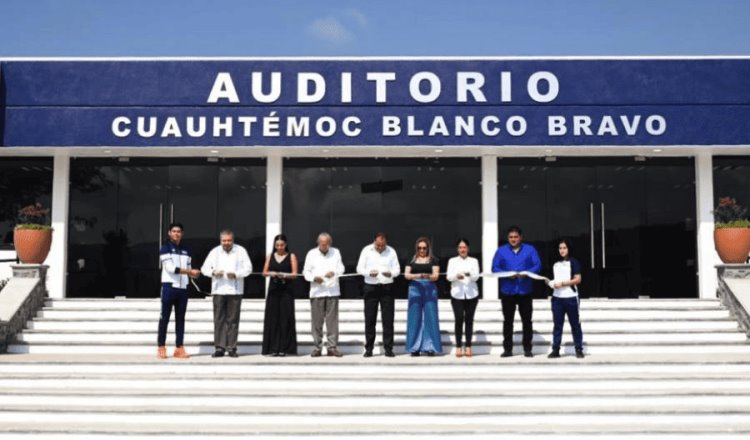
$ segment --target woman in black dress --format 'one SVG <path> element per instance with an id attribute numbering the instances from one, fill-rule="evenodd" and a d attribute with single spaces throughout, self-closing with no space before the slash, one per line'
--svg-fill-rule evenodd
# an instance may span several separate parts
<path id="1" fill-rule="evenodd" d="M 298 262 L 296 256 L 288 251 L 286 235 L 281 234 L 274 237 L 274 251 L 266 259 L 262 275 L 270 277 L 269 289 L 266 298 L 262 351 L 263 355 L 281 356 L 297 354 L 297 345 L 294 296 L 292 282 L 297 277 L 298 269 Z"/>

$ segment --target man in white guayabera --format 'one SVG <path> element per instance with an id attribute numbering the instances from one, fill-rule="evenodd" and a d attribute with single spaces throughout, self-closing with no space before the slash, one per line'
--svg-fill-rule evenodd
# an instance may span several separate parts
<path id="1" fill-rule="evenodd" d="M 202 266 L 201 271 L 203 275 L 212 278 L 212 286 L 211 291 L 213 299 L 214 325 L 214 342 L 215 350 L 211 357 L 223 357 L 226 351 L 230 357 L 238 357 L 237 348 L 241 305 L 244 289 L 244 279 L 252 273 L 252 264 L 245 248 L 234 243 L 234 235 L 231 230 L 225 229 L 220 232 L 220 245 L 211 250 Z"/>
<path id="2" fill-rule="evenodd" d="M 318 357 L 322 355 L 323 333 L 323 325 L 325 321 L 327 335 L 327 356 L 341 357 L 342 353 L 337 348 L 339 333 L 338 324 L 340 288 L 338 279 L 345 271 L 340 253 L 338 249 L 331 247 L 332 241 L 330 234 L 324 232 L 319 235 L 317 240 L 318 246 L 308 252 L 305 259 L 303 273 L 304 277 L 310 284 L 312 333 L 314 346 L 311 356 Z"/>

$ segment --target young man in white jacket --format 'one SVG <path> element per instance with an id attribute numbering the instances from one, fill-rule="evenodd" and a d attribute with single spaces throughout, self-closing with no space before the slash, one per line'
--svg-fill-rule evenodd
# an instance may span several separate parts
<path id="1" fill-rule="evenodd" d="M 223 357 L 226 351 L 230 357 L 238 357 L 237 348 L 241 303 L 244 291 L 244 279 L 252 273 L 252 264 L 245 248 L 234 243 L 234 233 L 229 230 L 223 230 L 220 234 L 221 245 L 216 247 L 210 252 L 201 268 L 202 274 L 212 278 L 212 288 L 214 319 L 214 339 L 215 351 L 211 357 Z"/>
<path id="2" fill-rule="evenodd" d="M 331 247 L 332 239 L 329 233 L 320 233 L 317 240 L 318 246 L 308 252 L 305 259 L 303 273 L 304 277 L 310 284 L 312 333 L 314 342 L 314 346 L 311 356 L 318 357 L 322 355 L 323 323 L 325 322 L 327 333 L 327 356 L 341 357 L 342 353 L 337 348 L 339 334 L 338 325 L 338 316 L 340 291 L 338 277 L 343 274 L 345 269 L 338 249 Z"/>

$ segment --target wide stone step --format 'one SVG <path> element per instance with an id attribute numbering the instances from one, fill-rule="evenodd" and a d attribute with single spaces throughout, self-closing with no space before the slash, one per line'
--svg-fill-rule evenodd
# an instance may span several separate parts
<path id="1" fill-rule="evenodd" d="M 264 433 L 308 434 L 314 425 L 316 434 L 336 434 L 355 435 L 361 433 L 393 434 L 459 432 L 466 434 L 477 433 L 522 433 L 555 432 L 600 433 L 603 429 L 615 433 L 678 432 L 750 432 L 750 418 L 747 413 L 727 414 L 663 414 L 646 418 L 641 414 L 616 413 L 612 414 L 538 414 L 492 413 L 471 416 L 457 413 L 452 415 L 376 414 L 364 417 L 358 414 L 314 414 L 309 417 L 302 417 L 295 414 L 244 414 L 241 418 L 234 414 L 219 414 L 206 412 L 183 414 L 152 414 L 145 412 L 136 414 L 106 413 L 91 417 L 90 413 L 70 411 L 50 413 L 30 411 L 1 411 L 0 422 L 6 432 L 22 428 L 33 422 L 37 432 L 73 432 L 78 431 L 102 433 L 119 432 L 159 434 L 163 433 L 240 434 Z"/>
<path id="2" fill-rule="evenodd" d="M 208 379 L 240 376 L 249 380 L 263 379 L 269 376 L 311 378 L 357 378 L 376 377 L 382 380 L 384 372 L 389 380 L 413 378 L 417 369 L 436 379 L 462 377 L 469 367 L 476 380 L 510 380 L 514 378 L 552 380 L 561 375 L 578 375 L 591 380 L 614 379 L 657 379 L 668 378 L 685 380 L 702 379 L 750 378 L 750 363 L 718 358 L 715 363 L 697 362 L 681 362 L 647 359 L 611 359 L 603 364 L 588 358 L 586 362 L 565 362 L 543 358 L 521 363 L 505 363 L 498 359 L 485 359 L 478 357 L 472 359 L 432 358 L 428 365 L 423 358 L 400 357 L 396 360 L 383 358 L 312 359 L 308 357 L 219 359 L 195 357 L 187 361 L 179 360 L 163 361 L 151 358 L 136 360 L 118 357 L 108 359 L 59 356 L 42 358 L 31 356 L 11 356 L 0 358 L 0 375 L 38 377 L 45 375 L 67 377 L 105 375 L 180 375 L 194 376 L 205 375 Z"/>
<path id="3" fill-rule="evenodd" d="M 730 313 L 724 309 L 686 310 L 624 310 L 609 310 L 581 311 L 581 318 L 586 319 L 635 321 L 642 320 L 674 320 L 697 319 L 730 319 Z M 75 320 L 144 319 L 158 319 L 160 311 L 156 308 L 143 310 L 137 309 L 124 308 L 120 310 L 107 309 L 103 310 L 75 309 L 64 310 L 54 309 L 44 309 L 38 312 L 37 317 L 42 318 L 69 319 Z M 212 310 L 192 310 L 188 305 L 186 319 L 209 320 L 213 318 Z M 362 320 L 364 311 L 350 310 L 352 311 L 340 311 L 339 316 L 341 320 Z M 243 320 L 263 320 L 265 312 L 258 310 L 249 310 L 240 314 Z M 487 312 L 481 311 L 477 313 L 477 320 L 490 319 L 501 319 L 502 315 L 501 311 L 493 312 Z M 543 320 L 551 320 L 551 313 L 549 307 L 535 309 L 535 314 Z M 453 314 L 449 305 L 445 307 L 441 304 L 438 309 L 441 319 L 451 319 Z M 296 310 L 296 317 L 301 320 L 309 319 L 309 314 L 301 310 Z M 406 309 L 396 311 L 396 315 L 406 317 Z"/>
<path id="4" fill-rule="evenodd" d="M 386 379 L 373 376 L 330 378 L 314 378 L 302 376 L 284 377 L 271 375 L 258 380 L 249 380 L 244 377 L 212 377 L 203 375 L 195 376 L 152 375 L 142 376 L 113 374 L 109 375 L 88 375 L 72 378 L 62 374 L 57 376 L 41 375 L 34 377 L 26 375 L 0 377 L 0 389 L 32 389 L 89 390 L 99 391 L 108 390 L 161 390 L 167 393 L 180 388 L 193 393 L 212 393 L 217 387 L 233 392 L 254 393 L 265 391 L 283 391 L 293 395 L 297 392 L 320 392 L 326 395 L 339 394 L 355 395 L 360 392 L 380 391 L 384 395 L 428 390 L 433 395 L 458 388 L 466 394 L 501 394 L 506 391 L 534 391 L 560 395 L 568 394 L 571 389 L 586 391 L 603 390 L 628 394 L 632 390 L 669 392 L 688 387 L 693 393 L 727 391 L 731 394 L 743 393 L 750 394 L 750 378 L 690 379 L 645 379 L 641 378 L 623 379 L 591 380 L 584 378 L 569 378 L 563 381 L 553 377 L 543 380 L 536 378 L 525 379 L 516 377 L 503 380 L 496 378 L 470 378 L 447 381 L 443 378 L 423 377 L 416 375 L 400 379 Z"/>
<path id="5" fill-rule="evenodd" d="M 637 326 L 615 321 L 593 321 L 585 318 L 582 325 L 585 333 L 626 331 L 630 333 L 666 332 L 738 332 L 737 322 L 729 319 L 716 320 L 640 321 Z M 148 320 L 66 320 L 39 318 L 28 321 L 26 333 L 45 331 L 63 332 L 70 331 L 103 332 L 118 331 L 122 332 L 133 331 L 155 331 L 156 321 L 152 319 Z M 494 332 L 502 332 L 502 318 L 491 321 L 483 321 L 475 320 L 475 331 Z M 204 320 L 189 319 L 189 332 L 213 331 L 213 321 L 208 319 Z M 339 327 L 341 332 L 363 332 L 364 320 L 360 318 L 359 322 L 340 321 Z M 246 321 L 242 319 L 240 325 L 241 332 L 263 332 L 263 321 Z M 541 320 L 538 313 L 534 320 L 535 331 L 552 333 L 552 322 L 548 320 Z M 407 326 L 404 319 L 394 321 L 394 330 L 404 332 Z M 441 319 L 441 326 L 451 330 L 454 324 L 453 320 Z M 309 331 L 309 322 L 302 329 L 302 323 L 299 323 L 298 331 Z M 174 318 L 170 322 L 170 330 L 174 331 Z M 520 320 L 516 319 L 515 325 L 521 325 Z M 570 330 L 566 322 L 566 331 Z"/>
<path id="6" fill-rule="evenodd" d="M 690 355 L 701 354 L 708 355 L 721 355 L 725 354 L 748 355 L 750 348 L 746 342 L 736 343 L 691 343 L 669 344 L 658 343 L 646 344 L 641 342 L 631 344 L 620 342 L 613 345 L 600 345 L 590 344 L 584 341 L 584 351 L 590 355 L 625 355 L 642 356 L 670 354 Z M 155 356 L 155 340 L 150 344 L 145 344 L 59 341 L 54 343 L 13 343 L 8 346 L 8 353 L 58 354 L 79 355 L 132 355 Z M 492 343 L 478 342 L 473 345 L 474 355 L 500 355 L 503 350 L 501 341 Z M 339 349 L 343 354 L 362 356 L 363 344 L 361 340 L 339 340 Z M 203 341 L 199 344 L 185 343 L 185 349 L 192 355 L 210 355 L 214 350 L 212 341 Z M 258 355 L 261 351 L 261 344 L 246 344 L 239 342 L 238 351 L 241 355 Z M 533 348 L 533 354 L 538 355 L 547 354 L 549 350 L 549 342 L 538 342 Z M 570 340 L 564 339 L 561 354 L 568 355 L 574 354 L 574 348 Z M 309 355 L 313 345 L 302 342 L 298 344 L 299 356 Z M 455 348 L 451 342 L 445 342 L 444 353 L 449 356 L 455 352 Z M 405 355 L 403 344 L 394 346 L 395 354 Z M 376 342 L 375 354 L 382 354 L 380 343 Z M 520 343 L 516 342 L 515 354 L 522 353 Z M 171 347 L 174 339 L 169 337 L 166 344 Z"/>
<path id="7" fill-rule="evenodd" d="M 116 412 L 132 414 L 184 414 L 209 412 L 217 415 L 232 414 L 239 416 L 262 414 L 285 414 L 302 416 L 327 415 L 333 414 L 370 416 L 376 414 L 446 415 L 463 414 L 472 416 L 486 414 L 596 414 L 619 413 L 645 414 L 656 412 L 663 414 L 707 414 L 719 411 L 736 413 L 738 408 L 746 408 L 745 413 L 750 413 L 750 395 L 697 395 L 689 400 L 679 395 L 655 396 L 634 396 L 630 395 L 610 396 L 530 396 L 525 398 L 498 395 L 489 397 L 461 396 L 427 396 L 411 397 L 408 401 L 397 396 L 374 399 L 364 396 L 309 396 L 305 397 L 237 396 L 198 395 L 194 396 L 152 396 L 145 403 L 142 396 L 81 395 L 65 396 L 51 394 L 43 395 L 5 394 L 5 401 L 0 404 L 0 411 L 41 411 L 46 413 L 73 412 L 86 412 L 96 416 Z"/>
<path id="8" fill-rule="evenodd" d="M 717 299 L 702 299 L 698 300 L 682 299 L 659 300 L 645 299 L 581 299 L 581 310 L 608 309 L 625 309 L 656 310 L 717 309 L 722 307 Z M 94 309 L 98 310 L 114 308 L 159 309 L 161 301 L 157 298 L 152 299 L 48 299 L 45 303 L 45 307 L 53 307 L 57 309 Z M 362 310 L 364 302 L 360 299 L 342 299 L 339 303 L 340 310 Z M 242 310 L 263 310 L 265 306 L 265 300 L 260 299 L 244 299 L 242 303 Z M 212 306 L 212 299 L 191 299 L 189 301 L 189 308 L 199 310 L 210 310 Z M 480 300 L 478 304 L 478 310 L 501 310 L 501 305 L 499 301 Z M 297 299 L 294 306 L 299 310 L 310 310 L 310 301 L 306 299 Z M 397 299 L 395 303 L 396 309 L 406 309 L 408 302 L 404 299 Z M 534 307 L 549 307 L 549 299 L 544 300 L 534 300 Z M 439 300 L 440 305 L 450 306 L 450 300 Z"/>
<path id="9" fill-rule="evenodd" d="M 693 332 L 627 333 L 623 332 L 611 333 L 585 333 L 585 340 L 589 345 L 596 344 L 658 343 L 666 344 L 675 343 L 695 344 L 700 343 L 720 343 L 729 342 L 744 343 L 747 339 L 743 333 L 735 332 Z M 146 332 L 81 332 L 24 332 L 16 337 L 16 341 L 30 343 L 68 343 L 73 342 L 106 343 L 154 343 L 155 331 Z M 185 340 L 187 344 L 213 341 L 213 332 L 203 332 L 191 331 L 186 333 Z M 240 344 L 262 344 L 262 333 L 241 331 L 239 337 Z M 491 333 L 483 332 L 474 334 L 474 341 L 478 343 L 490 340 L 498 343 L 502 342 L 502 331 Z M 355 332 L 340 331 L 340 340 L 365 342 L 361 329 Z M 298 343 L 312 343 L 312 337 L 308 328 L 297 334 Z M 551 339 L 551 331 L 543 335 L 537 331 L 533 337 L 534 343 L 549 343 Z M 394 338 L 397 345 L 403 345 L 405 341 L 405 331 L 397 331 Z M 451 342 L 453 334 L 443 330 L 441 335 L 444 343 Z M 520 344 L 521 334 L 516 332 L 513 339 Z M 564 339 L 572 339 L 568 333 Z"/>

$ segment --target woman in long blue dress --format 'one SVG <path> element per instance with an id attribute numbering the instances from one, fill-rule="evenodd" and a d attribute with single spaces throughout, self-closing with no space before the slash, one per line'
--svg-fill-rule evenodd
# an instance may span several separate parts
<path id="1" fill-rule="evenodd" d="M 432 356 L 438 353 L 442 353 L 442 346 L 438 314 L 438 293 L 435 283 L 439 275 L 439 269 L 438 260 L 432 255 L 430 239 L 421 237 L 416 240 L 415 255 L 405 269 L 405 278 L 410 281 L 408 293 L 408 306 L 406 350 L 413 356 L 418 356 L 422 353 Z"/>

